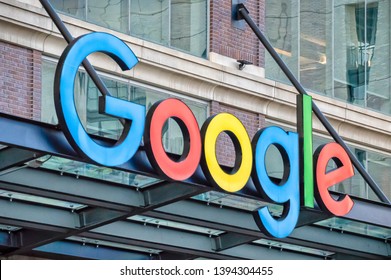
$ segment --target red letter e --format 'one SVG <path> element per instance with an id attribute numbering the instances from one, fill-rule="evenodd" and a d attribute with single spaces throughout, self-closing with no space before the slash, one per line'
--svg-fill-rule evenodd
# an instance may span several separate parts
<path id="1" fill-rule="evenodd" d="M 353 176 L 355 174 L 349 157 L 343 148 L 338 143 L 329 143 L 319 147 L 315 153 L 316 168 L 315 175 L 316 186 L 315 191 L 315 197 L 321 209 L 337 216 L 343 216 L 350 212 L 353 206 L 353 202 L 348 195 L 344 195 L 339 198 L 339 200 L 334 200 L 328 191 L 328 188 L 345 180 Z M 328 162 L 332 159 L 336 164 L 338 168 L 327 172 L 327 168 Z"/>

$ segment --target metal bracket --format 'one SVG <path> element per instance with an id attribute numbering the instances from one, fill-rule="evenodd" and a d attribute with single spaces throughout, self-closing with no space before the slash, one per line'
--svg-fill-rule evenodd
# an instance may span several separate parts
<path id="1" fill-rule="evenodd" d="M 159 183 L 152 187 L 146 189 L 142 191 L 143 197 L 144 195 L 145 206 L 150 206 L 159 204 L 162 205 L 175 202 L 179 200 L 183 200 L 206 191 L 198 188 L 187 184 L 176 182 L 172 182 L 168 183 L 163 181 L 163 183 Z"/>
<path id="2" fill-rule="evenodd" d="M 245 4 L 246 0 L 232 0 L 232 23 L 233 27 L 243 30 L 245 29 L 246 25 L 245 21 L 242 21 L 243 18 L 239 12 L 238 12 L 240 8 L 244 7 L 244 2 Z"/>
<path id="3" fill-rule="evenodd" d="M 96 225 L 105 223 L 105 221 L 110 221 L 117 218 L 121 217 L 126 213 L 122 212 L 108 209 L 100 208 L 93 208 L 95 209 L 90 209 L 86 211 L 84 211 L 79 214 L 80 224 L 80 228 L 82 228 Z"/>
<path id="4" fill-rule="evenodd" d="M 255 240 L 259 239 L 259 237 L 257 237 L 246 235 L 230 232 L 231 233 L 226 233 L 221 235 L 214 238 L 213 237 L 212 248 L 213 250 L 218 252 L 221 251 L 235 247 L 244 244 L 246 244 Z"/>

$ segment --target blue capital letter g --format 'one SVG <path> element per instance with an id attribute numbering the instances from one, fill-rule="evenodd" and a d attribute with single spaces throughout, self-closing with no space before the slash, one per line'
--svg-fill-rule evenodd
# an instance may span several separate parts
<path id="1" fill-rule="evenodd" d="M 94 141 L 86 132 L 78 116 L 74 99 L 74 90 L 75 78 L 79 67 L 87 56 L 96 52 L 101 52 L 111 57 L 120 66 L 122 70 L 128 70 L 134 67 L 138 62 L 138 60 L 132 51 L 125 43 L 115 36 L 105 33 L 96 32 L 81 36 L 73 41 L 67 47 L 64 51 L 60 59 L 56 70 L 54 90 L 55 105 L 59 122 L 64 132 L 67 139 L 75 150 L 84 157 L 86 157 L 99 164 L 107 166 L 116 166 L 124 163 L 130 159 L 136 152 L 141 142 L 145 124 L 145 107 L 134 103 L 108 96 L 103 96 L 103 113 L 120 118 L 125 119 L 124 129 L 120 138 L 115 145 L 109 147 L 101 145 Z"/>

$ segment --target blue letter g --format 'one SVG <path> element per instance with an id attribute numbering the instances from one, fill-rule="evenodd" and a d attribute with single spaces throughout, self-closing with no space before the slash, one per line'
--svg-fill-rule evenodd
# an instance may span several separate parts
<path id="1" fill-rule="evenodd" d="M 87 134 L 78 116 L 74 99 L 74 82 L 79 67 L 87 56 L 95 52 L 102 52 L 109 56 L 120 65 L 122 70 L 128 70 L 134 67 L 138 62 L 137 58 L 129 47 L 118 38 L 110 34 L 97 32 L 84 35 L 76 39 L 67 46 L 60 59 L 56 70 L 54 91 L 55 103 L 58 119 L 67 139 L 75 150 L 84 156 L 99 164 L 107 166 L 115 166 L 123 164 L 131 158 L 136 152 L 141 142 L 145 124 L 145 107 L 140 105 L 108 96 L 103 96 L 102 105 L 104 105 L 103 113 L 120 118 L 125 119 L 124 129 L 120 138 L 117 143 L 109 147 L 98 144 Z"/>

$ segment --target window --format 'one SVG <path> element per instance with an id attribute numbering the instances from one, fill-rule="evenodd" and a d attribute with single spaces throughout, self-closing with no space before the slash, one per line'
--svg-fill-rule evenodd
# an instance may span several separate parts
<path id="1" fill-rule="evenodd" d="M 278 1 L 266 0 L 265 23 L 266 34 L 270 42 L 283 60 L 296 77 L 298 77 L 298 60 L 299 56 L 298 54 L 299 50 L 298 46 L 298 12 L 297 10 L 298 6 L 297 1 L 288 1 L 276 0 Z M 274 61 L 267 51 L 265 54 L 265 73 L 267 78 L 277 80 L 285 83 L 289 83 L 289 81 L 285 75 Z"/>
<path id="2" fill-rule="evenodd" d="M 52 4 L 58 11 L 101 26 L 173 48 L 201 57 L 206 57 L 207 53 L 207 0 L 118 0 L 114 1 L 108 0 L 95 1 L 79 0 L 51 0 Z"/>
<path id="3" fill-rule="evenodd" d="M 386 0 L 347 0 L 343 1 L 327 0 L 323 1 L 301 0 L 266 0 L 266 34 L 274 47 L 291 70 L 306 89 L 312 92 L 325 95 L 387 114 L 391 115 L 391 70 L 389 61 L 391 56 L 391 20 L 391 2 Z M 265 62 L 265 72 L 267 77 L 276 80 L 289 83 L 285 76 L 270 56 L 266 53 Z"/>
<path id="4" fill-rule="evenodd" d="M 379 65 L 374 64 L 375 52 L 377 48 L 376 44 L 377 38 L 378 14 L 378 2 L 365 4 L 363 3 L 353 3 L 342 7 L 345 18 L 345 28 L 346 32 L 343 36 L 344 40 L 343 44 L 345 48 L 337 54 L 342 58 L 346 55 L 346 68 L 340 70 L 336 80 L 339 85 L 337 96 L 345 99 L 351 103 L 379 110 L 382 109 L 374 103 L 387 102 L 386 95 L 380 102 L 381 95 L 374 93 L 378 90 L 370 81 L 370 77 L 374 75 L 372 68 L 378 68 Z M 382 75 L 380 72 L 375 75 Z M 368 90 L 372 88 L 372 93 Z"/>

